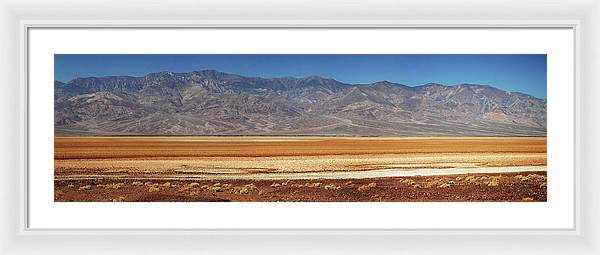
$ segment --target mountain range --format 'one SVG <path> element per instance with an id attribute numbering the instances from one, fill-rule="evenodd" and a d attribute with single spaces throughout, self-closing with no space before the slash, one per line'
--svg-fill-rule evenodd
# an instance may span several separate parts
<path id="1" fill-rule="evenodd" d="M 204 70 L 185 73 L 163 72 L 151 73 L 141 77 L 118 76 L 77 78 L 65 83 L 54 81 L 55 100 L 54 111 L 55 134 L 60 135 L 328 135 L 351 136 L 546 136 L 546 101 L 523 93 L 505 91 L 488 85 L 464 84 L 450 86 L 432 83 L 416 86 L 410 86 L 384 81 L 367 84 L 348 84 L 319 76 L 270 78 L 248 77 L 211 70 Z"/>

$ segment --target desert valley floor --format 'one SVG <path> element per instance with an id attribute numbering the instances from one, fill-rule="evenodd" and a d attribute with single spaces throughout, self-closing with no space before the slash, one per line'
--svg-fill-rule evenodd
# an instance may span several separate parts
<path id="1" fill-rule="evenodd" d="M 138 137 L 55 137 L 54 201 L 119 201 L 126 202 L 149 201 L 259 201 L 305 202 L 328 201 L 342 202 L 355 201 L 543 201 L 547 200 L 546 175 L 546 137 L 323 137 L 285 136 L 231 137 L 177 136 L 165 137 L 142 136 Z"/>

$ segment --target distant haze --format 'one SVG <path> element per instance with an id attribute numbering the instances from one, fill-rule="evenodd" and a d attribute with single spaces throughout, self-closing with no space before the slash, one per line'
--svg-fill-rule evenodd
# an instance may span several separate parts
<path id="1" fill-rule="evenodd" d="M 386 81 L 381 81 L 367 84 L 350 84 L 319 76 L 266 78 L 245 76 L 212 70 L 201 70 L 181 73 L 167 72 L 151 73 L 140 77 L 120 76 L 76 78 L 66 83 L 55 81 L 55 134 L 60 135 L 324 135 L 347 136 L 546 136 L 546 100 L 522 93 L 509 92 L 492 86 L 477 84 L 462 84 L 450 86 L 436 83 L 428 83 L 413 87 Z"/>

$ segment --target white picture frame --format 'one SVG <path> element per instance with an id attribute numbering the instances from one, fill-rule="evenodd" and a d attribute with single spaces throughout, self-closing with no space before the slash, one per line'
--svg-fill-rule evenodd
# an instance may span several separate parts
<path id="1" fill-rule="evenodd" d="M 5 1 L 0 2 L 2 34 L 0 76 L 3 82 L 1 97 L 3 122 L 2 133 L 6 140 L 2 146 L 0 180 L 2 198 L 0 248 L 3 254 L 58 253 L 112 254 L 133 253 L 195 253 L 201 251 L 209 253 L 287 253 L 298 254 L 319 252 L 326 253 L 395 253 L 399 251 L 414 253 L 440 253 L 453 254 L 476 253 L 496 254 L 507 253 L 594 254 L 600 252 L 600 223 L 595 217 L 599 212 L 597 197 L 600 191 L 595 182 L 600 179 L 595 171 L 600 162 L 594 156 L 598 150 L 597 143 L 600 137 L 594 133 L 600 123 L 596 119 L 598 89 L 593 86 L 600 78 L 594 68 L 598 67 L 599 47 L 600 2 L 579 0 L 557 4 L 550 1 L 523 1 L 517 2 L 491 1 L 476 3 L 461 0 L 450 3 L 430 0 L 427 8 L 408 2 L 377 1 L 361 4 L 336 0 L 321 4 L 318 10 L 310 3 L 295 2 L 280 3 L 264 1 L 249 3 L 239 0 L 230 1 L 227 9 L 212 1 L 196 3 L 184 0 L 177 5 L 165 2 L 142 8 L 134 1 L 126 0 L 119 3 L 117 9 L 113 4 L 96 1 L 85 3 L 52 2 L 48 4 L 41 0 L 27 2 Z M 140 230 L 34 230 L 26 228 L 26 160 L 27 156 L 26 57 L 27 30 L 34 27 L 162 27 L 166 28 L 197 27 L 475 27 L 483 28 L 514 27 L 572 27 L 576 33 L 576 124 L 576 227 L 572 230 L 487 231 L 483 230 L 327 230 L 208 230 L 190 231 Z M 470 8 L 455 8 L 467 3 Z M 84 20 L 80 13 L 90 13 Z"/>

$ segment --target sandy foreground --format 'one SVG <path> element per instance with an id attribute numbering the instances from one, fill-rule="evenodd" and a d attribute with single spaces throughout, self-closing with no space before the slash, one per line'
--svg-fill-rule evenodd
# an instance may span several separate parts
<path id="1" fill-rule="evenodd" d="M 55 201 L 546 201 L 546 138 L 488 137 L 417 137 L 226 137 L 55 137 Z"/>

